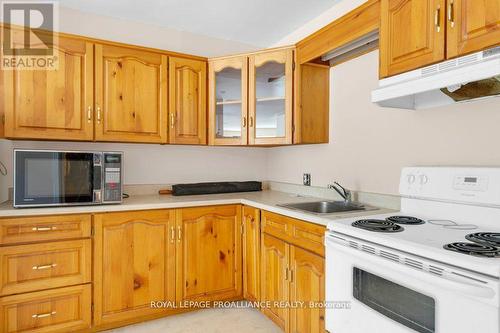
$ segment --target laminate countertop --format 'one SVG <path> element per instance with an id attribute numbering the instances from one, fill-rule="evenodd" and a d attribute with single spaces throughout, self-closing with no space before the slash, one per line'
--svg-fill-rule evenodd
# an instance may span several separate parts
<path id="1" fill-rule="evenodd" d="M 294 218 L 325 226 L 333 220 L 348 217 L 365 216 L 393 212 L 393 210 L 378 208 L 366 211 L 346 212 L 321 215 L 299 211 L 277 206 L 281 204 L 318 201 L 326 199 L 311 197 L 306 197 L 288 193 L 269 190 L 259 192 L 253 192 L 218 194 L 183 196 L 161 195 L 137 195 L 123 200 L 123 204 L 87 206 L 74 206 L 39 208 L 13 208 L 12 202 L 7 202 L 0 204 L 0 218 L 32 216 L 68 214 L 97 213 L 161 209 L 168 209 L 203 206 L 234 204 L 242 204 L 284 215 Z"/>

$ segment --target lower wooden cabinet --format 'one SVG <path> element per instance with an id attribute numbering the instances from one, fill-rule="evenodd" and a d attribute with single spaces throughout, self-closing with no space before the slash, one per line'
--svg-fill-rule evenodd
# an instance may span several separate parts
<path id="1" fill-rule="evenodd" d="M 91 284 L 82 285 L 62 288 L 4 297 L 0 298 L 0 333 L 24 332 L 31 333 L 39 333 L 74 332 L 80 330 L 89 329 L 91 325 Z"/>
<path id="2" fill-rule="evenodd" d="M 86 283 L 91 282 L 91 239 L 85 239 L 83 240 L 76 240 L 34 244 L 0 247 L 0 273 L 0 296 L 53 288 Z"/>
<path id="3" fill-rule="evenodd" d="M 243 295 L 245 299 L 254 302 L 260 301 L 260 210 L 249 206 L 243 206 L 242 213 L 243 235 Z"/>
<path id="4" fill-rule="evenodd" d="M 241 226 L 241 205 L 230 205 L 228 206 L 213 206 L 181 209 L 177 210 L 177 232 L 178 238 L 176 243 L 177 253 L 177 301 L 192 300 L 218 300 L 242 297 L 242 275 Z"/>
<path id="5" fill-rule="evenodd" d="M 325 264 L 322 255 L 325 251 L 319 251 L 315 243 L 322 237 L 319 232 L 325 228 L 280 215 L 263 211 L 262 215 L 261 266 L 261 301 L 270 306 L 263 308 L 262 312 L 288 333 L 294 333 L 325 332 L 324 311 L 322 304 L 325 300 Z M 308 250 L 301 248 L 303 244 Z"/>
<path id="6" fill-rule="evenodd" d="M 279 326 L 288 333 L 289 321 L 289 311 L 288 307 L 274 306 L 276 302 L 284 302 L 288 300 L 289 296 L 288 270 L 289 254 L 289 246 L 286 242 L 266 234 L 262 234 L 261 257 L 261 301 L 271 303 L 263 308 L 263 313 L 275 322 Z"/>
<path id="7" fill-rule="evenodd" d="M 317 332 L 325 332 L 325 312 L 320 303 L 325 301 L 325 265 L 324 258 L 295 246 L 290 246 L 290 286 L 289 299 L 292 304 L 304 304 L 300 307 L 292 307 L 290 311 L 290 332 L 296 333 Z"/>
<path id="8" fill-rule="evenodd" d="M 94 270 L 94 322 L 96 326 L 125 321 L 163 312 L 166 309 L 158 309 L 150 307 L 151 301 L 175 301 L 175 248 L 176 244 L 174 238 L 175 215 L 173 210 L 154 210 L 148 211 L 96 214 L 94 218 L 95 227 Z"/>

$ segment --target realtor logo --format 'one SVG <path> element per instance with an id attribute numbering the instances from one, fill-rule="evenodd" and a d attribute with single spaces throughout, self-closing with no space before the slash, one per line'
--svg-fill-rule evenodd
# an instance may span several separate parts
<path id="1" fill-rule="evenodd" d="M 1 69 L 6 70 L 53 70 L 57 69 L 57 58 L 54 48 L 57 44 L 57 36 L 53 31 L 57 31 L 58 15 L 58 3 L 51 1 L 39 1 L 35 2 L 15 1 L 1 1 L 1 16 L 4 24 L 2 28 L 2 54 Z"/>

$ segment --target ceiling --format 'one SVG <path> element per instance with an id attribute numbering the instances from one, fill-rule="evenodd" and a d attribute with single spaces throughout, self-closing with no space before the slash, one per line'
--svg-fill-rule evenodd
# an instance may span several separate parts
<path id="1" fill-rule="evenodd" d="M 139 0 L 59 0 L 61 6 L 101 15 L 108 16 L 150 24 L 227 40 L 236 41 L 262 47 L 267 47 L 272 45 L 307 22 L 342 0 Z"/>

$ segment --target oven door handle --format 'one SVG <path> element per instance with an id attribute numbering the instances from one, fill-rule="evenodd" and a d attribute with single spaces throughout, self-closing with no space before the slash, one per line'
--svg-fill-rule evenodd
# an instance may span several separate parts
<path id="1" fill-rule="evenodd" d="M 327 249 L 332 247 L 332 250 L 342 252 L 346 255 L 354 257 L 363 261 L 363 266 L 368 267 L 375 272 L 382 269 L 391 270 L 391 276 L 401 275 L 401 280 L 415 279 L 426 282 L 433 285 L 472 296 L 491 299 L 495 295 L 495 291 L 489 287 L 481 286 L 464 281 L 465 278 L 453 277 L 449 274 L 440 276 L 420 270 L 406 266 L 400 262 L 394 262 L 376 255 L 368 254 L 359 250 L 348 247 L 337 243 L 330 238 L 330 236 L 326 236 L 325 241 Z M 394 265 L 399 265 L 401 269 L 396 270 Z"/>

